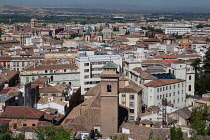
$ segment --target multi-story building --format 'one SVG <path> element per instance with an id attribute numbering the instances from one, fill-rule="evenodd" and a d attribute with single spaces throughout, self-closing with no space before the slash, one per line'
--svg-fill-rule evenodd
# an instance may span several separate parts
<path id="1" fill-rule="evenodd" d="M 108 62 L 111 61 L 118 65 L 118 70 L 121 70 L 122 64 L 122 59 L 120 55 L 87 55 L 84 53 L 82 54 L 77 54 L 79 55 L 75 57 L 75 62 L 78 66 L 80 70 L 80 77 L 81 93 L 83 95 L 91 88 L 93 87 L 101 81 L 100 75 L 102 71 L 102 67 Z"/>
<path id="2" fill-rule="evenodd" d="M 177 79 L 155 79 L 145 84 L 145 86 L 143 94 L 143 101 L 146 106 L 147 107 L 154 106 L 158 106 L 162 105 L 162 99 L 167 99 L 167 103 L 168 102 L 172 103 L 175 107 L 184 107 L 185 105 L 186 94 L 185 89 L 185 80 Z"/>
<path id="3" fill-rule="evenodd" d="M 42 65 L 37 65 L 31 66 L 27 68 L 20 74 L 21 82 L 21 83 L 25 83 L 30 82 L 38 78 L 43 77 L 47 77 L 51 79 L 51 83 L 54 84 L 60 83 L 61 84 L 69 84 L 73 86 L 80 86 L 80 74 L 79 69 L 77 65 L 73 63 L 69 64 L 60 64 Z"/>
<path id="4" fill-rule="evenodd" d="M 0 63 L 4 68 L 16 71 L 22 71 L 26 68 L 35 64 L 38 62 L 41 62 L 39 61 L 44 60 L 44 57 L 15 57 L 7 56 L 3 56 L 1 57 L 0 58 Z"/>
<path id="5" fill-rule="evenodd" d="M 167 27 L 165 30 L 165 34 L 175 34 L 182 35 L 186 33 L 190 33 L 192 29 L 192 27 L 184 26 L 170 26 L 172 27 Z"/>

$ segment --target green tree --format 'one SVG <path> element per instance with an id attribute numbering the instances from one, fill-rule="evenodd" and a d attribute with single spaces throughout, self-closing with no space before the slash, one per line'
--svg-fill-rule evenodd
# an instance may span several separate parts
<path id="1" fill-rule="evenodd" d="M 61 127 L 49 126 L 41 126 L 43 127 L 38 127 L 34 129 L 37 136 L 37 139 L 40 140 L 71 140 L 70 136 L 71 130 L 67 130 L 60 126 Z"/>
<path id="2" fill-rule="evenodd" d="M 183 136 L 183 132 L 182 132 L 181 128 L 177 128 L 173 126 L 173 127 L 170 128 L 170 134 L 171 140 L 184 140 Z"/>
<path id="3" fill-rule="evenodd" d="M 210 107 L 206 105 L 205 106 L 194 108 L 192 111 L 192 113 L 189 119 L 190 124 L 190 128 L 194 129 L 196 131 L 196 135 L 201 135 L 203 136 L 210 135 L 210 124 L 209 126 Z"/>

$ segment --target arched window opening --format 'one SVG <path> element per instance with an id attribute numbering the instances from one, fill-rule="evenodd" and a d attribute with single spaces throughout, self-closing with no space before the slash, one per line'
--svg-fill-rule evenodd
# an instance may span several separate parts
<path id="1" fill-rule="evenodd" d="M 109 85 L 108 83 L 107 88 L 107 92 L 111 92 L 111 88 L 112 88 L 110 83 Z"/>
<path id="2" fill-rule="evenodd" d="M 189 85 L 188 90 L 189 91 L 191 91 L 191 85 Z"/>
<path id="3" fill-rule="evenodd" d="M 191 80 L 191 74 L 189 77 L 189 80 Z"/>

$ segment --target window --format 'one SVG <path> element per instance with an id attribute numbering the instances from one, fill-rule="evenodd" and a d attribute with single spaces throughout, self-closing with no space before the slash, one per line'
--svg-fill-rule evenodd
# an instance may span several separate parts
<path id="1" fill-rule="evenodd" d="M 109 85 L 108 83 L 107 88 L 107 92 L 111 92 L 111 88 L 112 88 L 110 83 Z"/>
<path id="2" fill-rule="evenodd" d="M 123 94 L 122 93 L 122 97 L 125 97 L 127 95 Z"/>
<path id="3" fill-rule="evenodd" d="M 159 88 L 157 88 L 157 92 L 159 92 Z"/>
<path id="4" fill-rule="evenodd" d="M 50 73 L 53 73 L 53 70 L 50 70 Z"/>
<path id="5" fill-rule="evenodd" d="M 157 95 L 157 100 L 159 100 L 159 95 Z"/>
<path id="6" fill-rule="evenodd" d="M 176 86 L 174 84 L 174 90 Z"/>
<path id="7" fill-rule="evenodd" d="M 89 63 L 84 63 L 84 66 L 89 66 Z"/>
<path id="8" fill-rule="evenodd" d="M 160 100 L 162 98 L 161 94 L 160 96 Z"/>
<path id="9" fill-rule="evenodd" d="M 130 99 L 134 99 L 134 95 L 130 95 Z"/>
<path id="10" fill-rule="evenodd" d="M 27 123 L 23 123 L 23 126 L 27 126 Z"/>
<path id="11" fill-rule="evenodd" d="M 168 97 L 168 93 L 166 93 L 166 97 Z"/>
<path id="12" fill-rule="evenodd" d="M 179 103 L 179 99 L 178 97 L 178 101 Z"/>
<path id="13" fill-rule="evenodd" d="M 66 72 L 66 69 L 64 69 L 64 72 Z"/>
<path id="14" fill-rule="evenodd" d="M 179 92 L 178 90 L 178 94 L 179 96 Z"/>
<path id="15" fill-rule="evenodd" d="M 26 77 L 26 82 L 29 82 L 29 77 Z"/>
<path id="16" fill-rule="evenodd" d="M 89 75 L 85 75 L 84 77 L 85 79 L 89 78 Z"/>
<path id="17" fill-rule="evenodd" d="M 171 89 L 171 86 L 169 86 L 169 89 Z"/>
<path id="18" fill-rule="evenodd" d="M 188 91 L 191 91 L 191 85 L 188 86 Z"/>
<path id="19" fill-rule="evenodd" d="M 166 86 L 166 90 L 168 90 L 168 86 Z"/>
<path id="20" fill-rule="evenodd" d="M 178 87 L 179 89 L 179 85 L 178 83 Z"/>
<path id="21" fill-rule="evenodd" d="M 169 97 L 171 97 L 171 93 L 169 93 Z"/>
<path id="22" fill-rule="evenodd" d="M 35 77 L 32 77 L 32 81 L 35 80 Z"/>
<path id="23" fill-rule="evenodd" d="M 160 88 L 160 93 L 162 90 L 162 88 Z"/>
<path id="24" fill-rule="evenodd" d="M 26 63 L 22 62 L 22 66 L 25 66 L 25 64 Z"/>
<path id="25" fill-rule="evenodd" d="M 182 89 L 182 93 L 183 95 L 183 91 Z"/>
<path id="26" fill-rule="evenodd" d="M 173 103 L 175 103 L 175 100 L 173 100 Z"/>
<path id="27" fill-rule="evenodd" d="M 36 126 L 36 124 L 32 124 L 32 126 Z"/>
<path id="28" fill-rule="evenodd" d="M 129 120 L 134 120 L 134 116 L 129 116 Z"/>
<path id="29" fill-rule="evenodd" d="M 184 87 L 184 83 L 182 83 L 182 87 Z"/>
<path id="30" fill-rule="evenodd" d="M 130 102 L 129 104 L 130 106 L 134 106 L 134 102 Z"/>
<path id="31" fill-rule="evenodd" d="M 164 98 L 164 93 L 163 95 L 163 100 Z"/>
<path id="32" fill-rule="evenodd" d="M 175 96 L 175 92 L 174 91 L 173 96 Z"/>
<path id="33" fill-rule="evenodd" d="M 47 70 L 45 70 L 45 73 L 47 73 Z"/>
<path id="34" fill-rule="evenodd" d="M 163 92 L 165 89 L 165 87 L 163 87 Z"/>
<path id="35" fill-rule="evenodd" d="M 89 72 L 89 69 L 84 69 L 84 72 Z"/>
<path id="36" fill-rule="evenodd" d="M 53 76 L 51 76 L 51 81 L 53 81 Z"/>
<path id="37" fill-rule="evenodd" d="M 189 77 L 189 80 L 191 80 L 191 74 Z"/>
<path id="38" fill-rule="evenodd" d="M 183 102 L 183 98 L 182 96 L 182 100 Z"/>
<path id="39" fill-rule="evenodd" d="M 56 94 L 52 94 L 52 96 L 56 96 Z"/>
<path id="40" fill-rule="evenodd" d="M 134 109 L 130 109 L 130 113 L 134 113 Z"/>

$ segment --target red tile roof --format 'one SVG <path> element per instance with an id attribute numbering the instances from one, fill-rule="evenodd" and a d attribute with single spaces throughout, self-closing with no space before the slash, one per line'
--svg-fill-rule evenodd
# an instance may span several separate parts
<path id="1" fill-rule="evenodd" d="M 210 100 L 210 97 L 207 97 L 203 98 L 199 99 L 199 100 L 208 101 Z"/>
<path id="2" fill-rule="evenodd" d="M 164 59 L 176 59 L 179 58 L 175 55 L 173 54 L 169 55 L 163 54 L 160 56 Z"/>
<path id="3" fill-rule="evenodd" d="M 7 88 L 9 89 L 3 89 L 1 92 L 0 90 L 0 94 L 7 94 L 13 89 L 11 88 Z"/>
<path id="4" fill-rule="evenodd" d="M 163 63 L 166 64 L 170 64 L 172 62 L 178 61 L 176 60 L 163 60 Z"/>
<path id="5" fill-rule="evenodd" d="M 45 112 L 37 110 L 37 109 L 31 107 L 25 106 L 7 106 L 5 110 L 0 116 L 0 118 L 18 118 L 22 117 L 26 119 L 40 119 L 45 113 Z"/>

